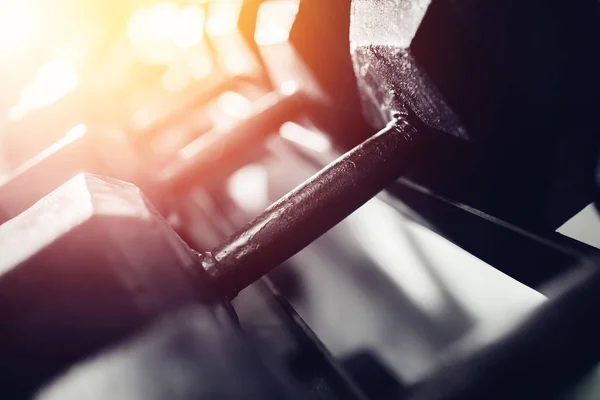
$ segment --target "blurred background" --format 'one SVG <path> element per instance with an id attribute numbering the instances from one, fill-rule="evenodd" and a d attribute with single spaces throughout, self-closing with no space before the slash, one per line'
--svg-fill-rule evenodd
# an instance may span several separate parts
<path id="1" fill-rule="evenodd" d="M 84 124 L 89 128 L 120 129 L 133 136 L 183 106 L 196 93 L 233 76 L 240 75 L 260 79 L 260 71 L 257 60 L 236 27 L 243 1 L 187 2 L 123 1 L 28 0 L 20 2 L 4 1 L 0 2 L 0 27 L 1 87 L 0 111 L 2 139 L 2 166 L 5 174 L 61 137 L 74 126 Z M 244 112 L 244 98 L 225 96 L 224 101 L 234 102 L 240 112 Z M 294 18 L 292 6 L 292 15 L 287 27 L 288 33 Z M 184 137 L 173 137 L 173 141 L 186 141 Z M 266 32 L 277 40 L 277 33 Z"/>

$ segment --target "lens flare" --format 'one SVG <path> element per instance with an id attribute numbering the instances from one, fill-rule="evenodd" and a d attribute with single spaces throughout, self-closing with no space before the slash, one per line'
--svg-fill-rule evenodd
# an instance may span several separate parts
<path id="1" fill-rule="evenodd" d="M 264 2 L 260 7 L 257 18 L 254 40 L 259 45 L 268 45 L 286 42 L 299 9 L 299 0 L 283 0 L 279 1 L 273 0 Z"/>
<path id="2" fill-rule="evenodd" d="M 243 0 L 215 0 L 208 4 L 208 18 L 206 22 L 206 33 L 211 37 L 223 35 L 236 31 L 239 17 L 242 8 Z"/>
<path id="3" fill-rule="evenodd" d="M 62 98 L 68 93 L 76 89 L 79 83 L 79 77 L 74 63 L 68 60 L 52 60 L 42 65 L 35 75 L 33 80 L 22 89 L 18 103 L 9 110 L 9 118 L 12 120 L 18 120 L 24 118 L 29 112 L 51 104 Z"/>
<path id="4" fill-rule="evenodd" d="M 189 5 L 181 8 L 175 2 L 161 2 L 137 11 L 130 17 L 127 28 L 127 34 L 133 49 L 140 61 L 149 64 L 169 65 L 178 57 L 179 50 L 194 47 L 203 40 L 205 15 L 204 9 L 197 5 Z"/>
<path id="5" fill-rule="evenodd" d="M 175 45 L 181 48 L 190 48 L 197 44 L 203 39 L 204 23 L 204 10 L 198 6 L 191 5 L 180 9 L 177 18 L 177 25 L 172 34 L 172 38 Z"/>
<path id="6" fill-rule="evenodd" d="M 293 122 L 286 122 L 281 127 L 279 132 L 280 136 L 303 147 L 319 153 L 324 153 L 331 150 L 331 144 L 327 137 L 323 135 L 305 128 Z"/>
<path id="7" fill-rule="evenodd" d="M 253 112 L 253 107 L 252 103 L 249 99 L 238 93 L 230 91 L 226 91 L 218 97 L 217 104 L 222 113 L 234 119 L 241 120 L 250 117 Z"/>
<path id="8" fill-rule="evenodd" d="M 40 12 L 34 0 L 0 0 L 0 57 L 13 56 L 17 53 L 25 49 L 34 41 L 39 32 L 40 20 Z"/>

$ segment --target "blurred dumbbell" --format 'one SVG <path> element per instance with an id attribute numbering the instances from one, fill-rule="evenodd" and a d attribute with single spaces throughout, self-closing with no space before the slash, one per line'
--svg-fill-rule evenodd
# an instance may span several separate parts
<path id="1" fill-rule="evenodd" d="M 139 185 L 156 201 L 162 200 L 165 187 L 179 187 L 196 182 L 189 180 L 190 175 L 216 177 L 216 171 L 206 164 L 217 165 L 222 164 L 224 159 L 238 160 L 231 168 L 235 169 L 244 162 L 243 154 L 249 143 L 260 140 L 296 114 L 307 108 L 309 104 L 292 81 L 285 81 L 279 89 L 260 98 L 251 105 L 253 112 L 229 130 L 213 129 L 205 137 L 201 135 L 211 127 L 210 123 L 202 124 L 203 128 L 194 123 L 192 136 L 201 136 L 178 151 L 167 156 L 154 154 L 148 145 L 160 136 L 169 135 L 169 129 L 182 124 L 181 119 L 224 92 L 233 89 L 242 89 L 256 81 L 256 77 L 238 75 L 226 80 L 221 80 L 206 88 L 180 110 L 142 130 L 128 134 L 119 130 L 107 132 L 95 130 L 88 133 L 82 124 L 73 129 L 63 138 L 22 166 L 0 184 L 0 223 L 17 215 L 51 190 L 79 172 L 86 172 L 107 175 L 133 182 Z M 157 182 L 154 176 L 164 166 L 164 170 Z M 227 173 L 228 169 L 221 165 L 220 174 Z M 156 192 L 161 193 L 157 198 L 151 195 Z"/>
<path id="2" fill-rule="evenodd" d="M 173 162 L 158 174 L 159 187 L 167 187 L 176 192 L 180 192 L 195 184 L 207 184 L 221 179 L 247 162 L 248 154 L 252 155 L 252 149 L 258 147 L 265 139 L 269 135 L 277 131 L 282 124 L 306 110 L 310 100 L 302 92 L 298 91 L 294 82 L 289 81 L 278 90 L 270 93 L 259 99 L 253 106 L 254 110 L 251 115 L 225 130 L 213 130 L 195 140 L 180 150 Z"/>
<path id="3" fill-rule="evenodd" d="M 218 74 L 195 89 L 190 98 L 184 101 L 170 99 L 168 106 L 162 107 L 171 110 L 159 119 L 141 127 L 126 126 L 121 130 L 102 127 L 87 128 L 81 124 L 74 128 L 62 138 L 26 162 L 0 183 L 0 224 L 26 209 L 43 196 L 79 172 L 86 172 L 107 175 L 134 182 L 147 188 L 151 184 L 145 185 L 145 180 L 155 172 L 153 168 L 159 169 L 169 162 L 173 154 L 164 154 L 164 151 L 156 152 L 152 145 L 174 132 L 185 131 L 189 141 L 212 128 L 212 122 L 206 114 L 190 123 L 189 117 L 202 115 L 201 110 L 225 92 L 233 90 L 251 94 L 255 96 L 266 91 L 261 78 L 254 69 L 249 71 L 245 70 L 235 74 Z M 69 104 L 76 109 L 80 102 L 71 97 Z M 52 105 L 45 113 L 52 114 Z M 178 148 L 183 147 L 186 143 L 177 144 Z M 39 121 L 34 126 L 39 130 Z M 172 103 L 177 103 L 179 107 L 173 107 Z"/>
<path id="4" fill-rule="evenodd" d="M 92 175 L 78 175 L 14 219 L 0 226 L 0 326 L 0 385 L 3 390 L 21 391 L 36 385 L 76 359 L 129 334 L 158 315 L 208 296 L 195 280 L 202 271 L 193 271 L 198 256 L 179 238 L 133 185 Z"/>
<path id="5" fill-rule="evenodd" d="M 131 332 L 158 315 L 191 302 L 202 300 L 208 303 L 231 297 L 291 256 L 343 219 L 398 176 L 408 165 L 419 134 L 405 119 L 400 119 L 326 168 L 278 202 L 227 241 L 212 251 L 198 256 L 169 228 L 133 185 L 89 175 L 79 175 L 14 219 L 0 226 L 0 251 L 3 255 L 0 268 L 0 324 L 4 327 L 0 341 L 0 378 L 4 387 L 18 390 L 35 386 L 73 361 Z"/>
<path id="6" fill-rule="evenodd" d="M 39 199 L 78 173 L 85 172 L 113 176 L 147 187 L 152 185 L 151 178 L 154 168 L 158 169 L 163 161 L 146 149 L 146 141 L 155 138 L 167 125 L 167 121 L 162 121 L 158 126 L 136 135 L 132 139 L 121 130 L 88 131 L 86 125 L 79 125 L 70 130 L 64 137 L 20 167 L 0 183 L 0 223 L 10 219 L 26 209 Z M 218 86 L 222 89 L 227 86 Z"/>
<path id="7" fill-rule="evenodd" d="M 163 171 L 158 171 L 164 162 L 140 151 L 139 143 L 132 142 L 122 131 L 104 132 L 87 132 L 86 126 L 80 125 L 72 129 L 65 137 L 18 169 L 0 184 L 0 223 L 14 217 L 77 173 L 84 172 L 106 175 L 134 182 L 144 189 L 162 210 L 165 190 L 178 190 L 192 184 L 202 183 L 202 179 L 215 179 L 243 164 L 244 154 L 252 143 L 259 142 L 302 109 L 306 103 L 303 96 L 293 88 L 270 93 L 257 100 L 252 114 L 225 131 L 215 129 L 188 144 L 175 154 Z M 150 130 L 147 135 L 155 135 Z"/>
<path id="8" fill-rule="evenodd" d="M 260 1 L 248 2 L 247 8 L 254 10 L 255 25 L 252 37 L 267 74 L 275 87 L 282 85 L 285 81 L 295 81 L 304 95 L 311 100 L 304 112 L 310 119 L 310 124 L 327 133 L 331 141 L 342 148 L 348 149 L 359 143 L 373 133 L 364 123 L 363 118 L 356 111 L 359 107 L 354 76 L 346 73 L 350 68 L 347 44 L 348 30 L 341 27 L 346 18 L 338 18 L 349 13 L 349 5 L 345 2 L 325 3 L 321 1 L 301 0 L 296 1 Z M 326 79 L 322 77 L 324 70 L 333 72 Z M 331 10 L 336 10 L 335 15 L 331 15 Z"/>
<path id="9" fill-rule="evenodd" d="M 207 106 L 216 101 L 225 93 L 233 92 L 237 93 L 251 101 L 267 90 L 262 88 L 257 77 L 245 75 L 236 75 L 231 77 L 214 80 L 207 83 L 198 92 L 188 96 L 185 100 L 177 102 L 178 106 L 173 108 L 165 115 L 131 127 L 132 142 L 143 153 L 151 151 L 157 141 L 162 142 L 161 138 L 167 135 L 174 129 L 180 129 L 181 125 L 192 117 L 194 126 L 187 129 L 192 131 L 186 136 L 194 138 L 213 128 L 213 122 L 207 112 Z M 173 99 L 168 99 L 160 104 L 166 108 L 168 103 L 173 103 Z"/>
<path id="10" fill-rule="evenodd" d="M 90 132 L 76 137 L 70 134 L 30 161 L 0 185 L 0 223 L 15 216 L 52 190 L 80 171 L 107 175 L 134 182 L 144 188 L 145 192 L 157 203 L 164 199 L 165 189 L 184 190 L 192 185 L 205 182 L 197 182 L 198 178 L 215 180 L 238 168 L 247 160 L 246 152 L 251 153 L 249 144 L 260 143 L 265 136 L 277 130 L 279 126 L 299 113 L 313 111 L 307 95 L 310 79 L 304 79 L 301 84 L 302 91 L 298 91 L 298 84 L 290 80 L 293 76 L 276 77 L 275 82 L 278 89 L 259 99 L 252 105 L 253 113 L 228 130 L 215 129 L 184 147 L 179 151 L 168 156 L 152 154 L 149 144 L 161 136 L 169 135 L 169 130 L 183 124 L 181 120 L 227 90 L 239 89 L 261 80 L 254 67 L 248 70 L 230 71 L 233 75 L 228 79 L 221 79 L 206 87 L 188 103 L 172 114 L 154 123 L 150 126 L 127 135 L 119 131 L 105 139 L 103 132 Z M 236 28 L 229 32 L 213 32 L 209 34 L 217 52 L 233 54 L 230 47 L 219 45 L 219 41 L 239 34 Z M 217 11 L 228 7 L 214 6 L 215 19 L 222 18 Z M 294 63 L 297 58 L 283 57 L 289 63 Z M 204 124 L 202 130 L 208 130 L 211 124 Z M 289 30 L 294 14 L 285 29 Z M 262 22 L 275 22 L 261 17 Z M 199 136 L 202 132 L 195 132 L 190 136 Z M 163 210 L 163 204 L 155 204 L 159 209 Z M 154 175 L 160 175 L 158 181 L 154 180 Z M 316 98 L 313 92 L 310 98 Z M 198 129 L 195 123 L 193 129 Z"/>

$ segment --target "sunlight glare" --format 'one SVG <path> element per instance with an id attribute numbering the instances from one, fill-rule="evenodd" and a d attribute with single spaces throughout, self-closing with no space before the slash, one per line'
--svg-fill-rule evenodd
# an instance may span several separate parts
<path id="1" fill-rule="evenodd" d="M 212 37 L 227 34 L 237 30 L 238 21 L 242 6 L 243 0 L 215 0 L 210 3 L 208 7 L 208 18 L 206 22 L 206 33 Z"/>
<path id="2" fill-rule="evenodd" d="M 130 17 L 127 28 L 127 35 L 138 58 L 143 62 L 149 64 L 170 64 L 178 55 L 177 49 L 187 49 L 195 46 L 203 40 L 205 15 L 203 9 L 197 5 L 189 5 L 181 8 L 174 2 L 160 2 L 151 6 L 138 10 Z"/>
<path id="3" fill-rule="evenodd" d="M 0 0 L 0 55 L 4 57 L 13 55 L 27 48 L 29 44 L 35 40 L 38 33 L 41 21 L 39 9 L 36 5 L 36 1 L 32 0 Z"/>
<path id="4" fill-rule="evenodd" d="M 29 112 L 51 104 L 60 99 L 70 92 L 76 89 L 79 83 L 79 79 L 75 64 L 68 60 L 51 60 L 40 67 L 33 79 L 22 89 L 18 103 L 9 111 L 9 116 L 11 120 L 18 120 L 24 118 Z"/>
<path id="5" fill-rule="evenodd" d="M 259 45 L 268 45 L 272 44 L 283 43 L 287 41 L 293 24 L 299 9 L 299 0 L 270 0 L 265 2 L 260 6 L 257 18 L 254 40 Z"/>

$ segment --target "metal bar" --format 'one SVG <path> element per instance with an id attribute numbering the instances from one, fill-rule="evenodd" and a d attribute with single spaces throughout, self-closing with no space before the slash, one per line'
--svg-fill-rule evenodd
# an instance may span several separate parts
<path id="1" fill-rule="evenodd" d="M 570 269 L 585 257 L 600 254 L 597 249 L 563 236 L 555 232 L 538 232 L 524 229 L 461 203 L 449 199 L 425 188 L 403 177 L 388 187 L 383 200 L 400 210 L 411 218 L 435 231 L 465 250 L 522 283 L 548 295 L 544 284 L 552 279 Z M 518 252 L 505 250 L 518 248 Z"/>
<path id="2" fill-rule="evenodd" d="M 503 399 L 543 399 L 554 398 L 597 364 L 600 357 L 600 325 L 597 321 L 597 311 L 600 306 L 600 272 L 598 260 L 589 260 L 578 268 L 571 271 L 556 282 L 559 293 L 540 308 L 525 322 L 517 326 L 510 332 L 467 357 L 459 354 L 457 363 L 447 365 L 415 391 L 414 400 Z"/>
<path id="3" fill-rule="evenodd" d="M 177 110 L 161 119 L 150 126 L 132 135 L 133 141 L 137 144 L 143 143 L 148 143 L 153 139 L 162 133 L 170 127 L 177 124 L 180 120 L 184 119 L 187 115 L 206 105 L 209 101 L 215 98 L 222 93 L 229 90 L 234 90 L 244 85 L 251 83 L 251 78 L 244 76 L 235 76 L 228 79 L 218 81 L 205 88 L 200 94 L 189 101 Z"/>
<path id="4" fill-rule="evenodd" d="M 239 161 L 252 143 L 261 142 L 266 137 L 278 129 L 281 124 L 294 117 L 296 113 L 301 112 L 307 99 L 300 91 L 289 94 L 274 92 L 264 96 L 259 102 L 257 109 L 253 115 L 226 131 L 215 130 L 205 134 L 194 141 L 181 150 L 177 161 L 159 173 L 158 180 L 175 191 L 187 188 L 190 182 L 197 183 L 209 178 L 220 171 L 226 170 L 233 164 L 239 166 Z"/>
<path id="5" fill-rule="evenodd" d="M 397 118 L 377 134 L 342 156 L 284 197 L 211 252 L 205 253 L 200 259 L 201 265 L 224 295 L 232 298 L 241 290 L 302 249 L 342 220 L 395 180 L 404 172 L 411 163 L 420 136 L 404 115 L 396 114 Z"/>

